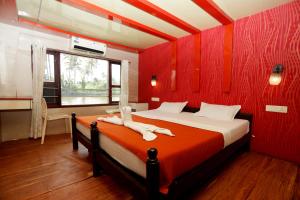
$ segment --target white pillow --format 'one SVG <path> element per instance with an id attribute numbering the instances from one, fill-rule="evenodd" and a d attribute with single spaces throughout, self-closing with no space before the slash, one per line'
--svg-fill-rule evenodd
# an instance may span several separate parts
<path id="1" fill-rule="evenodd" d="M 201 104 L 200 111 L 193 114 L 196 116 L 201 116 L 213 119 L 229 121 L 234 119 L 235 115 L 238 113 L 241 108 L 241 105 L 233 105 L 231 106 L 214 104 L 210 104 L 202 102 Z"/>
<path id="2" fill-rule="evenodd" d="M 163 102 L 157 110 L 165 112 L 174 113 L 178 113 L 182 112 L 183 108 L 186 106 L 188 102 L 187 101 L 185 102 Z"/>

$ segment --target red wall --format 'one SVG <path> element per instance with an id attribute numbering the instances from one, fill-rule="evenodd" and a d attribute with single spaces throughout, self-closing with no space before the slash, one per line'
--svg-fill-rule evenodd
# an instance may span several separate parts
<path id="1" fill-rule="evenodd" d="M 300 163 L 300 46 L 300 0 L 239 20 L 235 22 L 234 35 L 232 78 L 231 92 L 227 94 L 222 91 L 223 75 L 223 47 L 224 27 L 219 27 L 202 32 L 201 51 L 201 69 L 200 92 L 192 92 L 193 37 L 189 36 L 178 39 L 177 66 L 177 90 L 173 93 L 170 88 L 171 43 L 165 43 L 148 49 L 141 53 L 139 59 L 139 102 L 149 102 L 151 108 L 155 108 L 161 103 L 151 102 L 151 97 L 159 97 L 161 101 L 181 101 L 188 100 L 190 106 L 199 106 L 201 101 L 222 104 L 242 104 L 242 111 L 254 114 L 254 122 L 253 133 L 255 137 L 252 141 L 252 150 L 266 153 L 284 159 Z M 272 67 L 279 63 L 284 65 L 283 80 L 279 86 L 272 86 L 267 83 Z M 266 112 L 264 107 L 269 104 L 274 105 L 288 105 L 288 114 Z M 150 84 L 151 75 L 157 75 L 157 86 L 152 88 Z"/>

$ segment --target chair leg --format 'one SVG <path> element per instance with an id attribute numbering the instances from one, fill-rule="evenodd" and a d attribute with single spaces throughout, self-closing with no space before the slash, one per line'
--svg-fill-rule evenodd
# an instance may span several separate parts
<path id="1" fill-rule="evenodd" d="M 68 125 L 69 121 L 68 123 L 68 118 L 65 118 L 65 133 L 68 133 L 69 129 Z"/>
<path id="2" fill-rule="evenodd" d="M 41 144 L 45 143 L 44 142 L 45 136 L 46 131 L 47 119 L 43 119 L 43 124 L 42 131 L 42 135 Z"/>
<path id="3" fill-rule="evenodd" d="M 70 117 L 69 120 L 69 126 L 70 130 L 69 128 L 71 137 L 72 139 L 72 130 L 73 132 L 72 127 L 72 121 Z"/>

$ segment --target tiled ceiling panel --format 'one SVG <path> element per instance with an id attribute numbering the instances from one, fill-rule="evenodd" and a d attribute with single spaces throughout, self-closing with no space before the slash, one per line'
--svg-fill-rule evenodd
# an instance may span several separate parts
<path id="1" fill-rule="evenodd" d="M 167 11 L 175 16 L 192 25 L 200 29 L 201 30 L 211 28 L 220 25 L 220 23 L 208 14 L 202 9 L 190 0 L 171 0 L 173 1 L 167 0 L 148 0 L 152 3 Z"/>
<path id="2" fill-rule="evenodd" d="M 213 0 L 224 12 L 234 19 L 238 19 L 258 13 L 265 10 L 270 9 L 283 4 L 294 1 L 292 0 L 241 0 Z"/>
<path id="3" fill-rule="evenodd" d="M 168 34 L 172 35 L 176 37 L 180 37 L 190 34 L 185 31 L 156 17 L 141 10 L 121 0 L 87 0 L 85 1 L 101 7 L 128 18 L 156 29 Z"/>
<path id="4" fill-rule="evenodd" d="M 40 1 L 36 0 L 18 0 L 18 9 L 22 11 L 27 12 L 22 17 L 28 18 L 43 24 L 53 26 L 65 30 L 93 37 L 128 46 L 141 49 L 146 48 L 161 43 L 165 42 L 165 40 L 137 30 L 123 25 L 117 22 L 112 21 L 89 13 L 72 7 L 61 3 L 57 1 L 53 0 L 42 1 L 41 7 L 40 5 Z M 39 7 L 41 8 L 39 12 Z"/>

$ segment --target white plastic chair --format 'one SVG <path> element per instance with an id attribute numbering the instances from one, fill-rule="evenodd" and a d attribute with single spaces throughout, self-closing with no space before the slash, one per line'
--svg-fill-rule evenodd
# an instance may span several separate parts
<path id="1" fill-rule="evenodd" d="M 42 132 L 41 145 L 42 143 L 43 145 L 46 132 L 47 121 L 62 119 L 65 119 L 65 127 L 67 132 L 68 126 L 70 131 L 72 136 L 72 131 L 71 116 L 70 116 L 66 114 L 54 114 L 48 115 L 47 108 L 47 104 L 44 98 L 42 98 L 42 119 L 43 121 Z"/>

